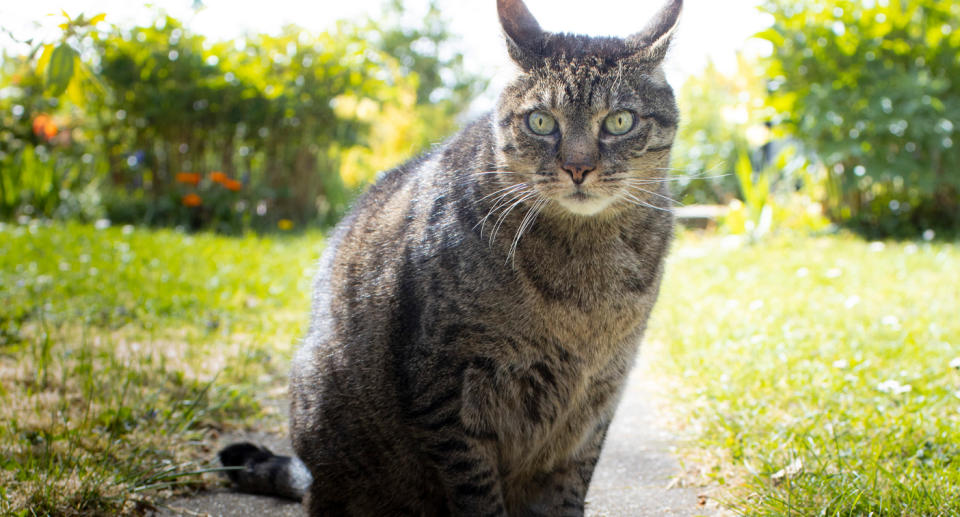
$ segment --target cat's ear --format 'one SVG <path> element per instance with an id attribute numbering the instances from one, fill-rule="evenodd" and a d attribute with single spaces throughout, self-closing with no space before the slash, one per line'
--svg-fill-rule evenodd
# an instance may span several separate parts
<path id="1" fill-rule="evenodd" d="M 522 68 L 529 69 L 535 66 L 541 56 L 545 34 L 537 21 L 530 12 L 522 0 L 497 0 L 498 13 L 501 25 L 506 36 L 508 51 L 512 59 Z"/>
<path id="2" fill-rule="evenodd" d="M 645 61 L 661 61 L 666 55 L 672 37 L 679 23 L 679 18 L 682 8 L 682 0 L 670 0 L 648 24 L 642 31 L 628 37 L 626 41 L 631 46 L 635 48 L 635 58 Z"/>

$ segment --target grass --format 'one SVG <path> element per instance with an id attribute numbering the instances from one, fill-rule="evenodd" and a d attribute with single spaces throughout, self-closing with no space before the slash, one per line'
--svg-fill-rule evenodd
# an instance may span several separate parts
<path id="1" fill-rule="evenodd" d="M 942 243 L 867 243 L 850 237 L 785 238 L 756 245 L 739 245 L 720 238 L 684 239 L 674 252 L 649 335 L 654 370 L 670 379 L 675 401 L 674 409 L 692 439 L 688 455 L 708 464 L 702 474 L 710 481 L 729 485 L 724 502 L 738 514 L 756 516 L 945 516 L 960 515 L 960 279 L 960 246 Z"/>
<path id="2" fill-rule="evenodd" d="M 667 395 L 677 426 L 684 429 L 686 456 L 706 481 L 725 485 L 724 503 L 738 514 L 763 516 L 852 515 L 916 516 L 960 515 L 960 371 L 949 364 L 960 355 L 960 246 L 943 243 L 868 243 L 845 237 L 779 239 L 748 246 L 721 238 L 686 235 L 676 245 L 644 350 Z M 258 402 L 268 395 L 281 395 L 291 349 L 305 325 L 310 269 L 323 244 L 319 234 L 271 238 L 229 238 L 150 230 L 35 223 L 0 226 L 0 420 L 0 515 L 89 515 L 142 513 L 161 495 L 201 487 L 209 478 L 194 474 L 212 469 L 210 444 L 219 431 L 269 419 Z"/>
<path id="3" fill-rule="evenodd" d="M 309 270 L 323 243 L 319 235 L 284 238 L 232 238 L 124 228 L 97 229 L 75 224 L 45 226 L 35 222 L 28 226 L 0 224 L 0 418 L 6 424 L 0 428 L 0 515 L 71 515 L 142 514 L 157 496 L 205 484 L 199 473 L 210 469 L 209 438 L 221 430 L 265 417 L 257 402 L 283 383 L 292 346 L 304 328 Z"/>

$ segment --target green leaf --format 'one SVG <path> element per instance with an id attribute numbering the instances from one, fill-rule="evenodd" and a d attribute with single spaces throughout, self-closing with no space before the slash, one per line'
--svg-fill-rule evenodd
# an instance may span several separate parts
<path id="1" fill-rule="evenodd" d="M 62 43 L 53 50 L 47 69 L 46 80 L 46 88 L 49 94 L 55 97 L 61 95 L 67 88 L 74 74 L 74 63 L 78 55 L 76 51 L 66 43 Z"/>
<path id="2" fill-rule="evenodd" d="M 91 26 L 95 26 L 106 18 L 106 14 L 105 13 L 101 13 L 97 15 L 96 15 L 89 20 L 88 23 Z"/>
<path id="3" fill-rule="evenodd" d="M 37 74 L 41 76 L 45 74 L 51 58 L 51 56 L 55 48 L 54 44 L 47 44 L 43 46 L 43 51 L 40 56 L 37 62 Z"/>

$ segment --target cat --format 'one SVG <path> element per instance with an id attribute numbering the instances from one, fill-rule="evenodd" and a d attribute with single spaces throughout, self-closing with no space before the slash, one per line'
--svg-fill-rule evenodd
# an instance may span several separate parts
<path id="1" fill-rule="evenodd" d="M 431 152 L 385 173 L 359 200 L 329 238 L 314 286 L 310 327 L 292 366 L 290 425 L 296 458 L 281 457 L 249 443 L 232 445 L 220 453 L 223 464 L 244 467 L 229 473 L 242 490 L 301 498 L 310 516 L 583 515 L 589 483 L 611 420 L 657 295 L 673 228 L 664 177 L 678 121 L 678 107 L 661 65 L 681 13 L 681 0 L 671 0 L 641 32 L 623 39 L 544 32 L 521 0 L 497 0 L 498 15 L 517 74 L 500 96 L 495 109 Z"/>

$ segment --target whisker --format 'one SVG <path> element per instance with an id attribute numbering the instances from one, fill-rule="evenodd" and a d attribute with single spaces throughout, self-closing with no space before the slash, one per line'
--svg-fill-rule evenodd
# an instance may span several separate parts
<path id="1" fill-rule="evenodd" d="M 480 227 L 480 235 L 482 236 L 484 231 L 486 222 L 491 216 L 495 216 L 497 212 L 519 199 L 520 199 L 529 194 L 530 190 L 520 190 L 519 192 L 515 191 L 509 192 L 499 197 L 489 210 L 487 214 L 478 224 Z"/>
<path id="2" fill-rule="evenodd" d="M 499 193 L 509 190 L 514 190 L 520 187 L 524 187 L 529 186 L 525 183 L 519 183 L 517 184 L 511 185 L 500 189 L 479 199 L 476 203 L 479 203 L 489 198 L 494 196 Z"/>
<path id="3" fill-rule="evenodd" d="M 495 240 L 500 228 L 508 215 L 512 211 L 517 207 L 526 201 L 538 195 L 536 192 L 531 191 L 526 193 L 507 208 L 503 210 L 496 223 L 493 230 L 490 235 L 489 241 L 491 245 Z"/>
<path id="4" fill-rule="evenodd" d="M 499 197 L 488 212 L 474 227 L 480 226 L 480 234 L 482 238 L 485 224 L 489 218 L 502 208 L 509 205 L 518 199 L 522 199 L 531 193 L 531 190 L 520 190 L 519 192 L 515 191 L 508 192 Z M 509 199 L 505 200 L 508 196 L 514 196 Z"/>
<path id="5" fill-rule="evenodd" d="M 532 226 L 543 207 L 549 200 L 541 196 L 528 211 L 518 228 L 507 255 L 507 260 L 508 262 L 515 258 L 517 247 L 524 232 Z"/>
<path id="6" fill-rule="evenodd" d="M 644 177 L 640 178 L 631 176 L 627 176 L 630 178 L 642 181 L 659 182 L 673 182 L 685 180 L 699 180 L 716 179 L 731 176 L 731 174 L 723 174 L 721 175 L 701 176 L 679 175 L 664 177 Z M 623 172 L 644 172 L 650 169 L 627 169 Z M 667 169 L 655 169 L 658 170 L 669 170 Z"/>
<path id="7" fill-rule="evenodd" d="M 645 189 L 635 184 L 629 182 L 625 182 L 626 186 L 647 194 L 652 195 L 676 204 L 680 206 L 685 206 L 684 203 L 665 195 Z"/>
<path id="8" fill-rule="evenodd" d="M 685 204 L 679 201 L 668 196 L 647 190 L 635 185 L 628 185 L 628 187 L 632 188 L 644 193 L 666 200 L 679 206 L 686 206 Z"/>
<path id="9" fill-rule="evenodd" d="M 672 213 L 672 209 L 657 206 L 643 201 L 638 198 L 627 192 L 621 192 L 619 198 L 637 206 L 645 207 Z"/>

